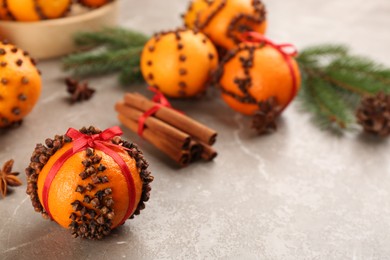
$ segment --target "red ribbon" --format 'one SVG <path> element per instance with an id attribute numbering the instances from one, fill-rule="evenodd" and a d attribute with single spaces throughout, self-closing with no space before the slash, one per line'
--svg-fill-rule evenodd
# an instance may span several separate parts
<path id="1" fill-rule="evenodd" d="M 290 73 L 292 78 L 293 84 L 291 96 L 289 103 L 286 106 L 292 101 L 296 94 L 298 89 L 298 82 L 297 77 L 295 73 L 292 61 L 292 57 L 297 56 L 298 52 L 297 48 L 293 44 L 287 43 L 277 44 L 263 35 L 259 33 L 255 32 L 246 32 L 241 35 L 242 42 L 257 43 L 262 43 L 271 46 L 281 54 L 285 60 L 289 68 Z"/>
<path id="2" fill-rule="evenodd" d="M 157 103 L 150 109 L 145 112 L 138 120 L 138 135 L 142 137 L 145 127 L 145 123 L 148 117 L 154 115 L 157 111 L 163 107 L 166 107 L 173 108 L 167 99 L 160 91 L 153 87 L 148 87 L 149 90 L 155 93 L 155 96 L 151 100 Z"/>
<path id="3" fill-rule="evenodd" d="M 47 176 L 44 184 L 42 198 L 43 196 L 43 205 L 48 215 L 52 218 L 49 207 L 49 193 L 51 185 L 56 175 L 66 161 L 75 154 L 88 148 L 93 148 L 102 151 L 113 159 L 119 166 L 126 180 L 129 198 L 129 205 L 126 214 L 119 224 L 123 224 L 131 215 L 135 205 L 135 190 L 134 181 L 129 168 L 126 163 L 122 158 L 113 148 L 127 149 L 125 147 L 111 143 L 111 139 L 124 133 L 122 131 L 118 126 L 107 129 L 99 134 L 92 135 L 92 136 L 84 134 L 71 127 L 65 134 L 73 139 L 73 147 L 65 152 L 53 165 Z"/>

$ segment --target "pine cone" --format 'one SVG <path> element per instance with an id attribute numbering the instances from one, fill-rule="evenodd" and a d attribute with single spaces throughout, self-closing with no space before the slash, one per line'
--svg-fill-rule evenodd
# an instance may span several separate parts
<path id="1" fill-rule="evenodd" d="M 259 102 L 259 111 L 257 111 L 253 118 L 252 124 L 252 128 L 256 129 L 259 135 L 260 135 L 276 131 L 277 127 L 276 120 L 280 113 L 281 109 L 275 97 L 271 97 L 265 101 Z"/>
<path id="2" fill-rule="evenodd" d="M 356 114 L 358 123 L 362 126 L 365 132 L 381 137 L 385 137 L 390 135 L 390 95 L 381 92 L 375 95 L 364 97 L 361 102 Z"/>

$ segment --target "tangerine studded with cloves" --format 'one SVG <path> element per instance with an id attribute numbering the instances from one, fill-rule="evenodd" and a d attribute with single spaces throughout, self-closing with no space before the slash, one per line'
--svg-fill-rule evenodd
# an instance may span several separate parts
<path id="1" fill-rule="evenodd" d="M 289 57 L 294 75 L 292 75 L 288 62 L 279 51 L 269 45 L 259 44 L 248 44 L 240 44 L 236 49 L 231 50 L 220 64 L 215 77 L 216 84 L 221 90 L 223 100 L 233 109 L 245 115 L 255 115 L 261 108 L 261 103 L 274 98 L 280 110 L 284 109 L 293 99 L 299 91 L 301 79 L 299 68 L 295 60 Z"/>
<path id="2" fill-rule="evenodd" d="M 2 42 L 0 45 L 0 127 L 6 127 L 19 122 L 28 114 L 29 114 L 37 102 L 41 92 L 41 78 L 40 73 L 36 67 L 33 59 L 29 57 L 28 53 L 7 42 Z"/>
<path id="3" fill-rule="evenodd" d="M 264 4 L 259 0 L 218 0 L 208 1 L 207 6 L 203 2 L 205 1 L 195 0 L 187 12 L 184 16 L 185 24 L 190 27 L 194 27 L 207 35 L 216 45 L 226 49 L 231 49 L 241 42 L 240 36 L 245 32 L 252 31 L 264 34 L 267 26 L 266 21 L 266 10 Z"/>
<path id="4" fill-rule="evenodd" d="M 218 62 L 218 54 L 214 45 L 204 34 L 188 29 L 179 29 L 175 31 L 162 32 L 155 35 L 146 43 L 141 56 L 141 70 L 144 77 L 148 84 L 156 88 L 169 97 L 194 97 L 204 92 L 211 78 L 212 72 L 217 68 Z"/>
<path id="5" fill-rule="evenodd" d="M 12 20 L 12 18 L 9 13 L 6 7 L 6 0 L 0 0 L 0 20 Z"/>
<path id="6" fill-rule="evenodd" d="M 212 0 L 194 0 L 189 3 L 189 4 L 188 8 L 185 14 L 182 15 L 185 27 L 191 29 L 195 29 L 195 25 L 196 21 L 197 20 L 200 13 L 201 12 L 205 10 L 212 4 Z"/>
<path id="7" fill-rule="evenodd" d="M 36 21 L 48 19 L 52 19 L 59 18 L 64 16 L 68 13 L 70 9 L 72 4 L 72 0 L 55 0 L 57 1 L 49 0 L 3 0 L 3 7 L 7 10 L 8 16 L 14 20 L 23 21 Z"/>
<path id="8" fill-rule="evenodd" d="M 122 159 L 129 169 L 134 185 L 129 187 L 121 168 L 112 157 L 98 149 L 88 148 L 74 154 L 65 161 L 55 175 L 47 194 L 47 200 L 52 218 L 60 225 L 69 229 L 74 237 L 93 239 L 101 239 L 118 226 L 130 212 L 130 219 L 139 214 L 141 210 L 145 208 L 145 202 L 149 200 L 151 188 L 149 183 L 154 180 L 148 169 L 148 164 L 144 158 L 142 153 L 135 144 L 123 140 L 119 137 L 114 137 L 108 142 L 119 147 L 112 148 Z M 46 139 L 45 144 L 38 144 L 33 152 L 30 165 L 25 169 L 28 181 L 27 193 L 30 197 L 35 211 L 41 213 L 45 219 L 50 217 L 44 206 L 44 187 L 49 176 L 50 171 L 59 158 L 73 147 L 75 141 L 66 135 L 58 135 L 51 139 Z M 91 136 L 102 133 L 99 129 L 92 127 L 80 129 L 80 133 Z M 133 208 L 129 208 L 131 196 L 134 200 Z"/>

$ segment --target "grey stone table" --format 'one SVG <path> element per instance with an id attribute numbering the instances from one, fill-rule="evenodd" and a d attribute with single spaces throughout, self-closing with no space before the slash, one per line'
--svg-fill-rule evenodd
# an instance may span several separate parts
<path id="1" fill-rule="evenodd" d="M 125 137 L 138 143 L 145 152 L 155 178 L 153 185 L 152 198 L 140 216 L 128 222 L 103 241 L 88 241 L 70 238 L 69 232 L 46 220 L 34 212 L 25 193 L 25 186 L 18 188 L 5 200 L 0 200 L 0 259 L 215 259 L 390 259 L 390 142 L 379 143 L 355 134 L 339 137 L 320 131 L 310 123 L 308 115 L 300 113 L 297 104 L 293 104 L 285 113 L 278 133 L 263 137 L 257 137 L 247 130 L 248 119 L 232 111 L 211 92 L 204 100 L 193 102 L 177 101 L 173 104 L 190 115 L 218 130 L 220 134 L 217 145 L 220 155 L 213 163 L 201 163 L 179 170 L 164 156 L 129 131 L 125 131 Z M 355 51 L 390 65 L 390 2 L 386 0 L 288 0 L 266 1 L 269 12 L 269 35 L 276 40 L 294 42 L 300 48 L 316 43 L 329 42 L 347 43 Z M 44 90 L 38 106 L 21 127 L 0 135 L 0 162 L 16 157 L 16 170 L 24 171 L 35 144 L 57 133 L 64 133 L 68 127 L 79 127 L 92 124 L 104 128 L 118 124 L 112 106 L 124 93 L 137 87 L 122 88 L 118 85 L 114 77 L 105 77 L 90 81 L 99 91 L 90 102 L 71 106 L 67 103 L 58 59 L 39 63 L 44 75 Z M 148 33 L 177 26 L 180 22 L 178 14 L 184 10 L 187 4 L 185 0 L 128 0 L 122 2 L 121 23 L 127 27 L 136 28 Z"/>

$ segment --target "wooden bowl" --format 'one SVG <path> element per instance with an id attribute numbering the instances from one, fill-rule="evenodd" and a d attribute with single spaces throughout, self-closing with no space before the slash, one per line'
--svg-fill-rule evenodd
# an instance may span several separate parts
<path id="1" fill-rule="evenodd" d="M 78 50 L 74 43 L 74 35 L 78 32 L 87 32 L 96 31 L 104 27 L 108 27 L 117 25 L 117 19 L 118 1 L 115 1 L 100 8 L 87 11 L 78 5 L 73 8 L 70 16 L 57 19 L 34 22 L 0 21 L 0 38 L 8 40 L 20 48 L 29 52 L 31 56 L 37 59 L 47 59 L 63 56 Z"/>

